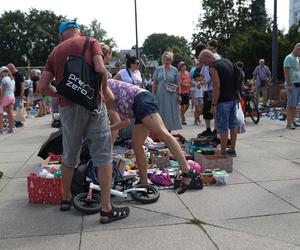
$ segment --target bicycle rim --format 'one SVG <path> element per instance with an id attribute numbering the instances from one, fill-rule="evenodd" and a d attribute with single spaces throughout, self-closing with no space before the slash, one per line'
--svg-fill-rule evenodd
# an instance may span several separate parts
<path id="1" fill-rule="evenodd" d="M 258 123 L 260 118 L 259 113 L 258 107 L 255 101 L 251 98 L 250 97 L 248 111 L 251 118 L 254 123 L 256 124 Z"/>

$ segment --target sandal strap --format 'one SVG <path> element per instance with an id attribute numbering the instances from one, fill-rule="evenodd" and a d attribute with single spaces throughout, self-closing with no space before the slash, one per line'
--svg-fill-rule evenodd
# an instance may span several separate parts
<path id="1" fill-rule="evenodd" d="M 190 168 L 189 172 L 186 173 L 182 173 L 181 176 L 184 177 L 189 178 L 193 178 L 197 177 L 198 174 L 197 173 L 195 169 Z"/>
<path id="2" fill-rule="evenodd" d="M 100 210 L 100 216 L 104 216 L 110 218 L 118 217 L 120 216 L 120 212 L 122 213 L 121 216 L 125 213 L 126 214 L 130 213 L 129 212 L 129 208 L 127 207 L 120 207 L 122 208 L 112 206 L 112 209 L 108 212 L 107 212 Z"/>

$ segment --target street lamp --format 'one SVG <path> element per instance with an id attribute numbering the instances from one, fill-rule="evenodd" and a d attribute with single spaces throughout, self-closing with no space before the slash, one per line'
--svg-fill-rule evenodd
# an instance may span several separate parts
<path id="1" fill-rule="evenodd" d="M 139 57 L 138 40 L 138 36 L 137 21 L 137 11 L 136 0 L 134 0 L 135 8 L 135 23 L 136 39 L 136 47 L 135 45 L 136 49 L 136 55 L 137 59 Z"/>
<path id="2" fill-rule="evenodd" d="M 274 11 L 273 22 L 272 41 L 272 75 L 273 81 L 275 84 L 277 80 L 278 58 L 278 37 L 277 18 L 277 0 L 274 0 Z"/>

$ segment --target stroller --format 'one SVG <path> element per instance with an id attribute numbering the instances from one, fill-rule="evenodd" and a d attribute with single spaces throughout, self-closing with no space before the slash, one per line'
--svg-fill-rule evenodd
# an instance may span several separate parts
<path id="1" fill-rule="evenodd" d="M 59 109 L 58 111 L 59 102 L 58 97 L 52 97 L 51 102 L 52 119 L 51 127 L 57 128 L 61 127 L 61 123 L 59 115 Z"/>

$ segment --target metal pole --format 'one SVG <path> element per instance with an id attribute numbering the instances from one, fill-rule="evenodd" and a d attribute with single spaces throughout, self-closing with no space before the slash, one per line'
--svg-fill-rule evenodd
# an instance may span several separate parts
<path id="1" fill-rule="evenodd" d="M 135 23 L 136 39 L 136 56 L 138 59 L 139 55 L 138 40 L 138 36 L 137 21 L 137 11 L 136 0 L 134 0 L 135 8 Z"/>
<path id="2" fill-rule="evenodd" d="M 274 0 L 274 11 L 273 22 L 272 41 L 272 75 L 273 83 L 277 83 L 276 82 L 278 79 L 278 57 L 278 37 L 277 18 L 277 0 Z"/>

